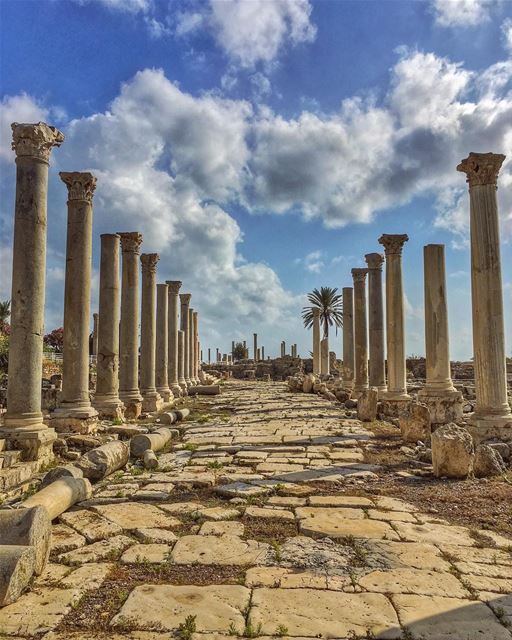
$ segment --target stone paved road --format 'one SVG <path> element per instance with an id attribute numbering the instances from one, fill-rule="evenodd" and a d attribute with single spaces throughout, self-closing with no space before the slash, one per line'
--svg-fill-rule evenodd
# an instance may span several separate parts
<path id="1" fill-rule="evenodd" d="M 509 540 L 486 530 L 488 546 L 471 530 L 436 519 L 395 497 L 361 497 L 359 489 L 370 483 L 377 469 L 364 463 L 364 447 L 372 436 L 357 419 L 342 419 L 339 408 L 314 395 L 287 393 L 284 383 L 228 383 L 220 396 L 203 399 L 191 422 L 181 424 L 180 442 L 159 456 L 159 468 L 150 473 L 135 465 L 97 485 L 93 499 L 62 515 L 53 528 L 52 561 L 31 591 L 0 611 L 0 638 L 43 638 L 47 640 L 161 640 L 177 637 L 186 640 L 227 640 L 234 637 L 293 638 L 440 640 L 512 640 L 512 554 Z"/>

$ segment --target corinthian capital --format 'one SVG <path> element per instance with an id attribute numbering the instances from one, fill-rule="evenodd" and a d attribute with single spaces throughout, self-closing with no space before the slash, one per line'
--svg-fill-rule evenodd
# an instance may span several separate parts
<path id="1" fill-rule="evenodd" d="M 186 306 L 188 306 L 190 303 L 192 295 L 189 293 L 181 293 L 183 294 L 179 294 L 181 305 Z"/>
<path id="2" fill-rule="evenodd" d="M 403 246 L 405 242 L 409 239 L 407 234 L 383 234 L 378 240 L 379 243 L 384 246 L 386 256 L 395 255 L 401 255 Z"/>
<path id="3" fill-rule="evenodd" d="M 384 262 L 384 255 L 377 253 L 370 253 L 365 255 L 365 259 L 367 263 L 369 269 L 376 270 L 382 270 L 382 266 Z"/>
<path id="4" fill-rule="evenodd" d="M 26 124 L 12 123 L 11 127 L 13 135 L 12 148 L 15 152 L 17 157 L 33 157 L 42 161 L 49 162 L 51 150 L 54 146 L 59 147 L 64 140 L 64 135 L 58 129 L 43 122 L 35 124 Z"/>
<path id="5" fill-rule="evenodd" d="M 138 254 L 140 246 L 142 242 L 143 238 L 142 234 L 138 232 L 117 232 L 121 239 L 121 247 L 123 253 L 133 253 Z"/>
<path id="6" fill-rule="evenodd" d="M 147 254 L 141 254 L 140 258 L 142 265 L 142 271 L 149 273 L 156 273 L 156 266 L 159 260 L 159 255 L 156 253 L 149 253 Z"/>
<path id="7" fill-rule="evenodd" d="M 88 172 L 58 172 L 61 179 L 66 185 L 68 189 L 68 201 L 76 200 L 91 203 L 97 183 L 97 178 Z"/>
<path id="8" fill-rule="evenodd" d="M 457 171 L 466 173 L 466 180 L 469 184 L 470 188 L 479 185 L 497 185 L 497 180 L 499 171 L 506 156 L 502 154 L 486 153 L 478 153 L 470 152 L 469 156 L 460 163 L 457 167 Z"/>
<path id="9" fill-rule="evenodd" d="M 368 269 L 364 268 L 353 268 L 351 271 L 354 282 L 365 282 L 368 271 Z"/>
<path id="10" fill-rule="evenodd" d="M 167 286 L 168 284 L 168 292 L 174 295 L 178 295 L 180 287 L 182 286 L 182 282 L 180 281 L 166 281 Z"/>

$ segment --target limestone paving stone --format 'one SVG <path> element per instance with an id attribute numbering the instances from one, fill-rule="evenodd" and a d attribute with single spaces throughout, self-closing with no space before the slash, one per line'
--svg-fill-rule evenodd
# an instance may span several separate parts
<path id="1" fill-rule="evenodd" d="M 126 550 L 119 560 L 123 563 L 137 563 L 141 562 L 158 563 L 162 563 L 167 561 L 173 545 L 154 543 L 150 543 L 146 544 L 135 544 Z"/>
<path id="2" fill-rule="evenodd" d="M 463 574 L 471 574 L 479 576 L 484 576 L 490 578 L 503 578 L 512 580 L 512 566 L 508 565 L 492 564 L 488 564 L 477 562 L 455 562 L 455 568 Z"/>
<path id="3" fill-rule="evenodd" d="M 91 562 L 97 562 L 112 559 L 112 556 L 117 556 L 128 547 L 134 544 L 134 540 L 126 536 L 113 536 L 107 540 L 102 540 L 78 549 L 59 555 L 58 559 L 62 562 L 70 564 L 83 564 Z"/>
<path id="4" fill-rule="evenodd" d="M 425 523 L 420 525 L 411 523 L 395 522 L 393 526 L 403 540 L 414 542 L 422 542 L 434 544 L 451 544 L 463 546 L 474 546 L 475 542 L 465 527 L 450 525 Z"/>
<path id="5" fill-rule="evenodd" d="M 508 593 L 512 593 L 512 576 L 509 578 L 500 578 L 483 576 L 470 574 L 466 574 L 464 578 L 475 591 L 484 591 L 500 593 L 504 594 Z"/>
<path id="6" fill-rule="evenodd" d="M 368 498 L 356 496 L 315 496 L 313 495 L 308 498 L 308 504 L 311 506 L 338 507 L 350 507 L 354 508 L 358 507 L 361 508 L 372 507 L 373 505 L 372 501 Z"/>
<path id="7" fill-rule="evenodd" d="M 121 534 L 123 530 L 120 526 L 102 517 L 95 512 L 84 509 L 74 511 L 68 511 L 60 516 L 60 521 L 64 524 L 72 528 L 85 537 L 87 541 L 91 543 L 102 539 Z"/>
<path id="8" fill-rule="evenodd" d="M 67 588 L 77 588 L 82 592 L 99 588 L 113 567 L 113 563 L 93 563 L 86 564 L 71 572 L 61 581 L 61 585 Z"/>
<path id="9" fill-rule="evenodd" d="M 77 532 L 69 526 L 62 524 L 52 525 L 50 545 L 50 551 L 57 554 L 76 549 L 85 545 L 86 541 L 85 537 Z"/>
<path id="10" fill-rule="evenodd" d="M 390 525 L 385 522 L 367 519 L 352 519 L 345 516 L 348 509 L 328 509 L 316 508 L 320 513 L 315 513 L 309 516 L 300 517 L 299 524 L 300 532 L 307 535 L 320 536 L 338 537 L 352 536 L 359 538 L 394 540 L 399 540 L 399 537 Z"/>
<path id="11" fill-rule="evenodd" d="M 447 554 L 456 560 L 470 562 L 475 562 L 481 564 L 496 564 L 512 566 L 512 554 L 506 551 L 494 548 L 486 548 L 480 547 L 471 548 L 464 546 L 445 544 L 439 544 L 438 546 L 442 552 Z"/>
<path id="12" fill-rule="evenodd" d="M 412 514 L 408 512 L 390 511 L 382 511 L 375 509 L 369 509 L 368 514 L 369 518 L 376 520 L 388 521 L 389 522 L 396 521 L 417 523 L 418 521 L 416 517 Z"/>
<path id="13" fill-rule="evenodd" d="M 450 563 L 442 557 L 439 549 L 435 546 L 431 544 L 408 542 L 409 543 L 386 541 L 368 541 L 369 549 L 382 559 L 387 562 L 390 568 L 399 567 L 448 572 L 451 568 Z"/>
<path id="14" fill-rule="evenodd" d="M 171 554 L 172 561 L 177 564 L 191 564 L 195 563 L 209 565 L 213 564 L 226 565 L 238 565 L 242 566 L 249 565 L 266 564 L 272 556 L 270 544 L 250 540 L 246 540 L 227 534 L 222 536 L 189 535 L 179 538 Z"/>
<path id="15" fill-rule="evenodd" d="M 224 535 L 239 536 L 243 535 L 245 527 L 241 522 L 235 521 L 211 521 L 203 523 L 199 531 L 199 535 L 213 535 L 220 536 Z"/>
<path id="16" fill-rule="evenodd" d="M 171 531 L 159 528 L 141 528 L 130 531 L 139 540 L 145 543 L 151 543 L 172 544 L 177 540 L 177 536 Z"/>
<path id="17" fill-rule="evenodd" d="M 108 520 L 118 525 L 124 530 L 128 530 L 137 529 L 143 527 L 170 527 L 175 525 L 174 519 L 156 506 L 132 502 L 124 502 L 126 503 L 103 505 L 93 507 L 94 510 Z"/>
<path id="18" fill-rule="evenodd" d="M 469 592 L 465 589 L 456 577 L 449 573 L 405 568 L 395 568 L 389 571 L 374 571 L 359 579 L 359 583 L 366 591 L 389 594 L 398 593 L 408 593 L 420 595 L 436 595 L 461 598 L 470 597 Z"/>
<path id="19" fill-rule="evenodd" d="M 265 518 L 274 520 L 289 521 L 295 521 L 295 516 L 291 511 L 280 508 L 269 508 L 253 506 L 250 506 L 245 509 L 244 515 L 248 518 Z"/>

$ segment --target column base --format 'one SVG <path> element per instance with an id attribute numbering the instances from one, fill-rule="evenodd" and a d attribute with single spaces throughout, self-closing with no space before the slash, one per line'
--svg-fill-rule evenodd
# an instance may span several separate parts
<path id="1" fill-rule="evenodd" d="M 157 391 L 160 395 L 162 399 L 164 404 L 172 403 L 174 399 L 174 395 L 169 387 L 162 388 L 164 387 L 159 387 L 161 388 L 157 388 Z"/>
<path id="2" fill-rule="evenodd" d="M 20 429 L 5 427 L 0 430 L 0 438 L 5 439 L 9 450 L 20 450 L 22 461 L 39 461 L 45 463 L 49 463 L 54 459 L 53 444 L 57 438 L 55 430 L 47 427 L 41 423 L 41 429 L 33 430 L 20 428 Z"/>
<path id="3" fill-rule="evenodd" d="M 471 433 L 476 445 L 487 440 L 496 439 L 508 442 L 512 442 L 512 414 L 505 416 L 482 416 L 475 413 L 468 415 L 468 423 L 465 428 Z"/>
<path id="4" fill-rule="evenodd" d="M 181 397 L 183 391 L 181 387 L 178 383 L 173 383 L 171 386 L 171 390 L 175 398 Z"/>
<path id="5" fill-rule="evenodd" d="M 93 406 L 97 411 L 100 419 L 105 419 L 119 421 L 119 420 L 124 422 L 124 413 L 125 407 L 121 400 L 117 396 L 102 395 L 98 395 L 93 398 Z"/>
<path id="6" fill-rule="evenodd" d="M 82 434 L 91 434 L 96 432 L 98 424 L 98 412 L 92 407 L 78 407 L 64 404 L 57 408 L 50 416 L 50 426 L 60 433 L 66 433 L 70 432 Z"/>
<path id="7" fill-rule="evenodd" d="M 120 398 L 123 402 L 125 407 L 125 419 L 137 419 L 141 415 L 142 411 L 142 397 L 137 389 L 136 391 L 120 392 Z"/>
<path id="8" fill-rule="evenodd" d="M 164 401 L 161 395 L 155 390 L 153 390 L 146 392 L 142 391 L 143 398 L 142 405 L 142 412 L 152 412 L 159 411 L 162 407 Z"/>
<path id="9" fill-rule="evenodd" d="M 407 393 L 393 392 L 388 391 L 384 394 L 382 394 L 381 407 L 380 413 L 384 416 L 397 418 L 401 416 L 407 408 L 409 403 L 412 399 Z"/>
<path id="10" fill-rule="evenodd" d="M 463 415 L 463 400 L 462 393 L 453 388 L 444 390 L 432 389 L 426 387 L 418 392 L 418 401 L 424 404 L 428 407 L 433 425 L 446 424 L 451 422 L 460 423 Z"/>

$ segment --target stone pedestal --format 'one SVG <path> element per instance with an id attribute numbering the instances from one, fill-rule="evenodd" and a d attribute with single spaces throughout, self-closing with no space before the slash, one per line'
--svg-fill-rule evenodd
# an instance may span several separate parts
<path id="1" fill-rule="evenodd" d="M 369 330 L 369 386 L 377 388 L 380 398 L 387 389 L 385 373 L 384 324 L 383 294 L 382 287 L 382 266 L 385 258 L 379 253 L 371 253 L 364 256 L 368 266 L 368 308 Z"/>
<path id="2" fill-rule="evenodd" d="M 188 386 L 186 380 L 184 376 L 185 364 L 185 335 L 184 331 L 180 330 L 178 332 L 178 382 L 180 386 L 183 395 L 187 395 L 187 390 Z"/>
<path id="3" fill-rule="evenodd" d="M 183 293 L 179 294 L 181 306 L 180 307 L 180 315 L 181 329 L 184 334 L 184 377 L 187 387 L 191 385 L 192 383 L 190 376 L 190 332 L 189 309 L 191 297 L 191 294 Z"/>
<path id="4" fill-rule="evenodd" d="M 354 342 L 355 346 L 354 359 L 355 366 L 354 389 L 356 394 L 368 389 L 368 339 L 366 305 L 366 277 L 369 270 L 362 268 L 355 268 L 351 270 L 354 284 Z"/>
<path id="5" fill-rule="evenodd" d="M 379 243 L 384 246 L 386 259 L 386 325 L 387 347 L 388 381 L 388 391 L 382 394 L 385 401 L 383 407 L 387 415 L 397 415 L 400 409 L 391 405 L 401 404 L 410 400 L 406 385 L 405 326 L 404 300 L 403 289 L 401 256 L 404 243 L 408 240 L 408 236 L 404 234 L 397 235 L 383 234 L 379 239 Z"/>
<path id="6" fill-rule="evenodd" d="M 65 138 L 60 131 L 43 123 L 33 124 L 23 124 L 13 123 L 12 127 L 13 135 L 12 147 L 16 154 L 16 189 L 11 306 L 11 327 L 8 374 L 7 412 L 4 416 L 4 425 L 0 432 L 0 438 L 6 438 L 8 449 L 20 449 L 24 460 L 52 459 L 53 455 L 52 446 L 56 437 L 55 432 L 44 424 L 41 409 L 41 392 L 44 316 L 48 169 L 51 150 L 54 146 L 59 146 Z"/>
<path id="7" fill-rule="evenodd" d="M 353 389 L 354 385 L 354 370 L 355 366 L 354 359 L 354 312 L 353 289 L 349 287 L 345 287 L 342 291 L 343 305 L 343 380 L 344 386 L 348 389 Z"/>
<path id="8" fill-rule="evenodd" d="M 170 388 L 168 382 L 168 327 L 169 323 L 168 316 L 168 284 L 157 284 L 157 316 L 156 339 L 156 388 L 165 403 L 169 403 L 175 398 Z"/>
<path id="9" fill-rule="evenodd" d="M 328 338 L 321 339 L 321 374 L 325 376 L 330 375 L 330 369 L 329 346 L 329 342 Z"/>
<path id="10" fill-rule="evenodd" d="M 93 356 L 97 356 L 98 352 L 98 322 L 99 314 L 97 313 L 93 313 L 93 323 L 92 346 L 92 354 Z"/>
<path id="11" fill-rule="evenodd" d="M 496 194 L 498 173 L 506 156 L 492 153 L 471 153 L 458 165 L 457 170 L 466 173 L 470 196 L 471 271 L 474 362 L 476 394 L 476 407 L 472 417 L 473 431 L 477 440 L 495 436 L 512 440 L 512 416 L 507 396 L 503 304 L 498 208 Z"/>
<path id="12" fill-rule="evenodd" d="M 68 172 L 60 172 L 60 176 L 68 190 L 68 210 L 64 307 L 63 365 L 61 405 L 52 413 L 51 424 L 56 430 L 65 432 L 74 431 L 84 434 L 94 432 L 97 426 L 97 412 L 91 405 L 89 394 L 89 327 L 92 248 L 92 200 L 97 180 L 91 173 Z"/>
<path id="13" fill-rule="evenodd" d="M 168 288 L 168 384 L 172 393 L 176 397 L 180 397 L 182 389 L 179 382 L 178 367 L 178 300 L 179 290 L 181 286 L 181 281 L 166 281 Z"/>
<path id="14" fill-rule="evenodd" d="M 119 333 L 120 311 L 119 257 L 120 249 L 120 236 L 116 234 L 102 234 L 101 239 L 99 308 L 98 349 L 96 361 L 97 376 L 96 391 L 93 401 L 93 405 L 101 418 L 120 420 L 124 419 L 124 406 L 119 396 Z"/>
<path id="15" fill-rule="evenodd" d="M 138 327 L 139 323 L 139 269 L 138 258 L 140 246 L 142 242 L 142 234 L 135 232 L 124 232 L 119 234 L 121 239 L 122 257 L 122 277 L 121 300 L 119 390 L 120 397 L 125 406 L 125 417 L 130 418 L 137 418 L 142 410 L 142 397 L 139 390 L 138 372 L 139 368 Z"/>
<path id="16" fill-rule="evenodd" d="M 156 285 L 156 268 L 159 258 L 158 253 L 142 254 L 140 258 L 142 267 L 142 292 L 141 315 L 141 338 L 140 361 L 140 391 L 143 399 L 142 404 L 142 410 L 146 412 L 158 411 L 162 405 L 162 397 L 156 387 L 156 356 L 157 352 L 156 335 L 157 328 L 155 311 Z"/>
<path id="17" fill-rule="evenodd" d="M 426 373 L 426 385 L 418 394 L 420 401 L 428 407 L 432 424 L 441 424 L 459 421 L 462 417 L 462 394 L 454 388 L 451 377 L 450 366 L 446 288 L 444 246 L 432 244 L 424 247 L 424 291 L 425 313 Z"/>

